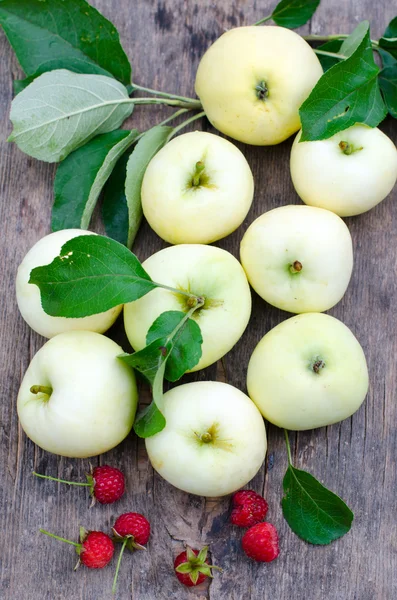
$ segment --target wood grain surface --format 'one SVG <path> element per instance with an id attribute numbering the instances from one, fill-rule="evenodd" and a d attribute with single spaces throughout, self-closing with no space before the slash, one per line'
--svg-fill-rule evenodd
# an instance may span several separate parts
<path id="1" fill-rule="evenodd" d="M 366 402 L 353 417 L 335 426 L 291 435 L 295 465 L 310 471 L 330 488 L 341 495 L 354 510 L 355 519 L 351 533 L 327 547 L 313 547 L 302 542 L 288 529 L 281 512 L 282 478 L 288 463 L 281 430 L 268 425 L 269 452 L 266 463 L 251 484 L 254 489 L 265 494 L 270 506 L 269 518 L 280 530 L 281 556 L 269 565 L 254 564 L 244 557 L 240 548 L 241 532 L 228 525 L 229 498 L 218 499 L 190 496 L 168 485 L 150 468 L 142 441 L 131 434 L 118 448 L 90 462 L 114 464 L 127 472 L 128 492 L 116 506 L 97 506 L 90 510 L 86 491 L 35 479 L 31 470 L 78 480 L 89 470 L 89 460 L 66 460 L 40 450 L 23 434 L 16 417 L 16 399 L 20 381 L 34 353 L 45 341 L 29 329 L 18 313 L 13 289 L 17 266 L 29 248 L 49 230 L 55 167 L 29 158 L 5 140 L 11 129 L 8 116 L 12 94 L 12 79 L 22 75 L 4 34 L 0 31 L 0 150 L 1 270 L 0 332 L 1 436 L 0 458 L 1 572 L 0 597 L 5 600 L 109 600 L 113 568 L 93 572 L 83 568 L 74 573 L 75 556 L 72 548 L 38 534 L 39 526 L 75 540 L 80 525 L 108 530 L 119 513 L 131 510 L 147 514 L 153 529 L 148 551 L 125 556 L 120 573 L 117 598 L 121 600 L 193 599 L 230 600 L 389 600 L 397 598 L 396 467 L 397 442 L 396 363 L 397 346 L 396 211 L 397 189 L 389 198 L 367 214 L 346 220 L 354 239 L 355 263 L 352 281 L 342 301 L 330 312 L 351 327 L 363 346 L 369 363 L 371 386 Z M 92 0 L 92 4 L 115 23 L 133 67 L 137 84 L 192 96 L 196 69 L 202 53 L 225 29 L 252 23 L 271 12 L 271 0 L 196 0 Z M 290 203 L 299 203 L 289 176 L 290 140 L 276 147 L 258 148 L 240 145 L 254 173 L 256 188 L 254 205 L 242 227 L 218 245 L 237 255 L 239 242 L 248 225 L 265 210 Z M 323 0 L 314 18 L 302 31 L 314 33 L 347 33 L 362 19 L 370 19 L 373 37 L 377 39 L 396 12 L 396 4 L 387 0 Z M 258 340 L 272 327 L 290 316 L 267 305 L 254 294 L 253 316 L 245 335 L 220 364 L 185 379 L 224 379 L 244 391 L 247 362 Z M 195 546 L 210 545 L 213 562 L 224 569 L 209 585 L 190 591 L 180 585 L 172 573 L 172 560 L 186 542 Z M 165 245 L 145 224 L 141 229 L 134 250 L 142 260 Z M 169 114 L 169 109 L 139 107 L 128 124 L 145 129 Z M 389 118 L 381 127 L 396 142 L 397 124 Z M 110 333 L 128 349 L 120 322 Z M 101 231 L 97 215 L 93 227 Z M 206 121 L 202 128 L 213 131 Z"/>

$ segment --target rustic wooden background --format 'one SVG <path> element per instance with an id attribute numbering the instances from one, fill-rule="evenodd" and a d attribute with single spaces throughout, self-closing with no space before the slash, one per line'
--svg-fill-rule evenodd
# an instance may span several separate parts
<path id="1" fill-rule="evenodd" d="M 328 547 L 314 547 L 301 542 L 283 522 L 280 505 L 282 479 L 287 463 L 282 431 L 268 426 L 269 455 L 266 463 L 251 485 L 266 496 L 270 504 L 269 518 L 280 531 L 281 555 L 270 565 L 255 564 L 244 557 L 240 549 L 241 532 L 228 525 L 229 499 L 208 499 L 191 496 L 174 489 L 154 473 L 147 460 L 143 443 L 132 435 L 115 450 L 91 462 L 115 464 L 127 472 L 128 492 L 116 506 L 91 508 L 85 490 L 37 480 L 31 474 L 32 470 L 79 480 L 89 468 L 89 460 L 62 459 L 41 450 L 28 440 L 17 423 L 16 398 L 22 375 L 44 340 L 30 330 L 18 314 L 14 293 L 15 270 L 29 248 L 49 230 L 54 167 L 29 158 L 4 140 L 11 130 L 8 115 L 12 94 L 12 79 L 21 75 L 17 62 L 2 32 L 0 32 L 0 98 L 1 296 L 0 309 L 1 395 L 0 500 L 2 544 L 0 598 L 9 600 L 109 600 L 113 568 L 97 572 L 82 568 L 74 574 L 74 550 L 38 534 L 39 526 L 73 539 L 80 525 L 108 530 L 119 513 L 131 510 L 142 512 L 151 520 L 153 531 L 148 551 L 125 556 L 121 570 L 117 597 L 121 600 L 156 600 L 162 598 L 228 600 L 391 600 L 397 597 L 396 471 L 395 462 L 397 451 L 396 357 L 397 351 L 396 210 L 397 193 L 367 214 L 347 220 L 354 241 L 355 265 L 352 281 L 344 298 L 331 313 L 345 322 L 360 339 L 368 359 L 372 387 L 365 404 L 352 418 L 334 426 L 290 436 L 296 466 L 310 471 L 349 503 L 356 515 L 351 533 Z M 134 68 L 134 78 L 138 84 L 192 96 L 196 68 L 203 51 L 227 28 L 252 23 L 271 12 L 271 0 L 196 0 L 91 0 L 93 4 L 115 23 Z M 254 204 L 243 227 L 218 245 L 237 255 L 240 240 L 249 223 L 266 210 L 289 203 L 299 203 L 289 176 L 290 140 L 276 147 L 258 148 L 240 145 L 255 174 L 256 191 Z M 378 38 L 397 11 L 388 0 L 324 0 L 305 33 L 349 33 L 360 20 L 370 19 L 373 37 Z M 244 390 L 246 366 L 251 352 L 264 333 L 289 316 L 265 304 L 254 294 L 253 318 L 245 335 L 224 361 L 226 381 Z M 198 546 L 210 544 L 213 563 L 223 566 L 223 574 L 217 574 L 210 585 L 190 591 L 180 586 L 172 572 L 172 560 L 186 542 Z M 144 224 L 134 249 L 142 260 L 165 245 Z M 141 130 L 162 119 L 170 109 L 137 108 L 132 120 Z M 224 377 L 220 367 L 213 366 L 195 376 L 200 380 Z M 397 123 L 387 119 L 381 128 L 396 141 Z M 120 324 L 110 333 L 123 340 Z M 96 217 L 95 230 L 101 231 Z"/>

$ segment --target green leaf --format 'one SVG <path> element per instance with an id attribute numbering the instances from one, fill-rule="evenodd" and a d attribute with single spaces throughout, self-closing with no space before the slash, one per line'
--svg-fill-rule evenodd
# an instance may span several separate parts
<path id="1" fill-rule="evenodd" d="M 381 70 L 379 77 L 379 83 L 388 111 L 392 117 L 397 118 L 397 62 L 392 65 L 393 66 L 388 66 Z"/>
<path id="2" fill-rule="evenodd" d="M 139 413 L 134 425 L 135 432 L 141 437 L 149 437 L 161 431 L 165 425 L 165 420 L 161 412 L 163 401 L 163 382 L 166 368 L 172 360 L 170 371 L 180 377 L 187 370 L 196 365 L 201 355 L 202 338 L 199 326 L 189 318 L 198 307 L 193 308 L 186 314 L 180 311 L 168 311 L 160 315 L 151 326 L 148 333 L 147 346 L 141 350 L 132 354 L 123 354 L 118 357 L 128 365 L 139 371 L 152 386 L 153 403 Z M 186 338 L 183 334 L 186 329 L 190 330 L 190 334 Z M 189 347 L 181 348 L 184 343 L 189 343 Z"/>
<path id="3" fill-rule="evenodd" d="M 112 76 L 127 85 L 131 80 L 131 67 L 127 57 L 120 43 L 118 32 L 113 25 L 85 0 L 0 0 L 0 22 L 3 27 L 7 37 L 15 52 L 23 70 L 29 76 L 37 76 L 45 72 L 57 69 L 66 69 L 79 73 L 98 74 Z"/>
<path id="4" fill-rule="evenodd" d="M 13 85 L 14 95 L 16 95 L 26 88 L 31 83 L 32 83 L 36 77 L 32 76 L 24 79 L 16 80 L 14 80 Z"/>
<path id="5" fill-rule="evenodd" d="M 181 378 L 184 373 L 194 367 L 200 360 L 202 353 L 201 345 L 203 341 L 200 328 L 194 320 L 189 319 L 184 326 L 178 331 L 173 340 L 172 352 L 168 358 L 166 367 L 165 376 L 168 380 L 174 382 Z M 185 314 L 179 311 L 167 311 L 159 316 L 153 323 L 148 331 L 146 338 L 146 343 L 150 344 L 159 338 L 170 335 L 177 329 Z"/>
<path id="6" fill-rule="evenodd" d="M 150 437 L 161 431 L 166 426 L 166 421 L 163 415 L 157 406 L 156 402 L 153 400 L 146 408 L 139 412 L 134 423 L 134 430 L 137 435 L 142 438 Z M 163 381 L 164 370 L 165 364 L 164 364 L 157 374 L 157 381 Z M 158 386 L 153 389 L 153 398 L 157 395 L 154 391 Z"/>
<path id="7" fill-rule="evenodd" d="M 199 571 L 197 570 L 192 570 L 190 574 L 191 581 L 193 582 L 193 585 L 196 585 L 198 581 L 199 575 Z"/>
<path id="8" fill-rule="evenodd" d="M 141 193 L 141 188 L 144 175 L 147 167 L 150 161 L 154 156 L 166 143 L 173 128 L 164 126 L 155 126 L 146 132 L 139 141 L 131 155 L 127 164 L 127 173 L 125 183 L 125 193 L 127 201 L 129 220 L 127 246 L 131 248 L 138 230 L 142 218 Z"/>
<path id="9" fill-rule="evenodd" d="M 102 217 L 105 228 L 106 234 L 110 237 L 127 246 L 128 232 L 128 211 L 127 202 L 125 194 L 125 184 L 127 163 L 129 159 L 129 153 L 123 154 L 116 164 L 104 188 L 102 207 Z"/>
<path id="10" fill-rule="evenodd" d="M 277 25 L 291 29 L 297 28 L 305 24 L 313 15 L 320 4 L 320 0 L 282 0 L 273 11 L 271 16 L 273 20 Z"/>
<path id="11" fill-rule="evenodd" d="M 155 340 L 140 351 L 130 354 L 123 354 L 118 357 L 130 366 L 139 371 L 152 386 L 152 402 L 138 413 L 134 423 L 134 430 L 138 436 L 143 438 L 152 436 L 162 430 L 165 426 L 166 422 L 164 417 L 158 407 L 162 406 L 164 374 L 166 366 L 166 361 L 172 348 L 172 342 L 166 337 Z"/>
<path id="12" fill-rule="evenodd" d="M 340 54 L 348 57 L 352 55 L 356 50 L 363 40 L 369 30 L 370 23 L 365 19 L 364 21 L 360 22 L 350 35 L 344 40 L 341 46 L 340 50 Z"/>
<path id="13" fill-rule="evenodd" d="M 119 158 L 135 140 L 138 134 L 137 129 L 130 132 L 123 130 L 116 130 L 96 137 L 85 145 L 70 154 L 58 167 L 54 184 L 55 198 L 52 213 L 52 229 L 55 231 L 67 228 L 78 228 L 87 229 L 94 209 L 101 191 Z"/>
<path id="14" fill-rule="evenodd" d="M 176 570 L 176 572 L 184 574 L 188 574 L 192 572 L 192 567 L 189 563 L 188 561 L 177 566 L 175 570 Z"/>
<path id="15" fill-rule="evenodd" d="M 138 371 L 151 386 L 153 386 L 157 372 L 162 363 L 167 359 L 172 346 L 172 345 L 167 335 L 162 337 L 158 337 L 139 351 L 130 354 L 126 353 L 120 355 L 119 358 L 131 367 Z M 183 318 L 185 316 L 181 313 Z"/>
<path id="16" fill-rule="evenodd" d="M 59 70 L 41 75 L 15 97 L 12 103 L 10 116 L 14 129 L 8 141 L 15 141 L 22 151 L 35 158 L 49 162 L 56 162 L 62 160 L 71 152 L 84 144 L 95 136 L 118 128 L 132 112 L 133 104 L 129 103 L 128 93 L 125 87 L 113 79 L 97 75 L 83 75 L 64 70 Z"/>
<path id="17" fill-rule="evenodd" d="M 308 141 L 326 139 L 356 123 L 361 123 L 373 127 L 377 126 L 384 118 L 387 111 L 380 92 L 377 77 L 379 70 L 374 61 L 369 34 L 368 30 L 361 43 L 350 57 L 334 66 L 321 77 L 308 98 L 301 106 L 300 113 L 302 128 L 301 142 Z"/>
<path id="18" fill-rule="evenodd" d="M 149 292 L 157 286 L 146 272 L 137 258 L 124 245 L 105 237 L 104 236 L 79 236 L 68 241 L 62 248 L 60 254 L 51 264 L 35 268 L 31 271 L 29 283 L 35 284 L 40 288 L 42 305 L 46 313 L 52 316 L 75 317 L 82 317 L 103 312 L 115 306 L 136 300 Z"/>
<path id="19" fill-rule="evenodd" d="M 206 546 L 202 548 L 197 556 L 197 562 L 202 564 L 203 567 L 206 559 L 207 559 L 208 551 L 208 546 Z M 208 567 L 209 569 L 209 564 Z"/>
<path id="20" fill-rule="evenodd" d="M 323 68 L 324 72 L 330 69 L 331 67 L 340 62 L 340 59 L 330 56 L 325 55 L 317 54 L 317 58 L 318 58 Z M 331 40 L 317 47 L 318 50 L 322 50 L 334 53 L 338 53 L 342 44 L 343 40 Z"/>
<path id="21" fill-rule="evenodd" d="M 397 17 L 395 17 L 389 24 L 384 34 L 379 41 L 379 46 L 387 50 L 393 57 L 397 59 Z"/>
<path id="22" fill-rule="evenodd" d="M 295 468 L 290 464 L 285 475 L 283 482 L 284 496 L 282 500 L 282 508 L 285 519 L 295 534 L 307 542 L 314 544 L 325 545 L 343 536 L 350 530 L 354 515 L 345 503 L 335 494 L 326 488 L 309 473 Z"/>
<path id="23" fill-rule="evenodd" d="M 393 57 L 394 56 L 387 51 L 386 51 L 381 48 L 376 49 L 382 60 L 382 63 L 383 67 L 391 66 L 397 63 L 397 59 Z"/>

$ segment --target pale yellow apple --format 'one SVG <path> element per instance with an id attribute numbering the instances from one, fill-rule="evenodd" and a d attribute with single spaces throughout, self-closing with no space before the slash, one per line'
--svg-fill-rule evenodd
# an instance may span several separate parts
<path id="1" fill-rule="evenodd" d="M 146 170 L 141 190 L 143 212 L 149 224 L 161 238 L 172 244 L 189 243 L 211 243 L 232 233 L 244 220 L 252 203 L 254 187 L 252 172 L 243 154 L 235 145 L 219 136 L 204 132 L 196 131 L 179 136 L 171 141 L 154 156 Z"/>
<path id="2" fill-rule="evenodd" d="M 303 38 L 289 29 L 273 26 L 249 26 L 232 29 L 223 34 L 207 51 L 201 59 L 197 72 L 195 88 L 210 122 L 221 132 L 239 141 L 255 145 L 269 145 L 278 144 L 300 129 L 299 107 L 307 98 L 323 72 L 321 65 L 314 52 Z"/>
<path id="3" fill-rule="evenodd" d="M 203 339 L 201 359 L 192 370 L 202 369 L 218 360 L 234 346 L 242 335 L 249 321 L 251 310 L 251 296 L 249 286 L 243 269 L 238 261 L 227 251 L 212 246 L 193 244 L 183 244 L 166 248 L 156 253 L 143 262 L 143 266 L 154 281 L 204 297 L 206 303 L 192 315 L 200 327 Z M 165 311 L 188 311 L 187 297 L 161 288 L 156 288 L 145 296 L 124 306 L 124 324 L 129 341 L 135 350 L 141 350 L 146 344 L 146 335 L 153 322 Z"/>
<path id="4" fill-rule="evenodd" d="M 162 408 L 166 421 L 166 426 L 161 432 L 145 440 L 147 452 L 152 465 L 159 474 L 175 487 L 192 494 L 214 497 L 230 494 L 248 483 L 256 474 L 263 463 L 267 449 L 266 432 L 262 416 L 254 404 L 243 392 L 232 386 L 221 382 L 204 381 L 185 384 L 174 388 L 164 395 Z"/>
<path id="5" fill-rule="evenodd" d="M 72 238 L 83 235 L 97 235 L 93 232 L 77 229 L 65 229 L 50 234 L 40 239 L 28 252 L 19 266 L 16 278 L 16 295 L 18 307 L 23 318 L 32 329 L 44 337 L 50 338 L 57 334 L 72 330 L 84 330 L 102 333 L 109 329 L 121 312 L 122 305 L 110 309 L 102 313 L 81 318 L 74 318 L 54 317 L 47 314 L 42 307 L 39 287 L 29 283 L 30 275 L 33 268 L 51 263 L 59 254 L 63 245 Z"/>
<path id="6" fill-rule="evenodd" d="M 80 458 L 102 454 L 119 444 L 127 435 L 132 428 L 138 400 L 137 388 L 133 370 L 117 357 L 124 351 L 119 345 L 105 336 L 90 331 L 69 331 L 53 337 L 34 356 L 23 378 L 17 400 L 17 409 L 21 425 L 28 437 L 44 450 L 64 456 Z"/>
<path id="7" fill-rule="evenodd" d="M 290 167 L 292 180 L 297 193 L 306 204 L 330 210 L 341 216 L 353 216 L 367 211 L 382 201 L 392 191 L 397 179 L 397 150 L 392 140 L 379 129 L 357 124 L 325 140 L 300 143 L 301 131 L 296 137 L 291 150 Z"/>
<path id="8" fill-rule="evenodd" d="M 256 219 L 250 226 L 243 237 L 240 249 L 241 261 L 251 285 L 262 298 L 271 304 L 283 310 L 296 313 L 307 312 L 322 312 L 334 306 L 343 296 L 348 286 L 351 276 L 353 264 L 353 255 L 351 235 L 342 219 L 330 211 L 313 207 L 298 205 L 287 205 L 268 211 Z"/>
<path id="9" fill-rule="evenodd" d="M 350 416 L 358 409 L 364 400 L 368 390 L 368 374 L 365 356 L 359 343 L 349 328 L 336 318 L 320 313 L 309 313 L 292 317 L 275 327 L 263 337 L 253 352 L 248 366 L 247 385 L 249 395 L 266 419 L 277 426 L 293 430 L 305 430 L 333 424 Z"/>

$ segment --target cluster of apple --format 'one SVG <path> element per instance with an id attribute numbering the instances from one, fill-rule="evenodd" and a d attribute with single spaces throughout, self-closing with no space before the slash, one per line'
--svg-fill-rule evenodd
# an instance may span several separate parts
<path id="1" fill-rule="evenodd" d="M 124 323 L 128 338 L 135 351 L 144 348 L 149 327 L 166 310 L 188 311 L 186 296 L 175 294 L 175 288 L 204 298 L 204 305 L 194 313 L 203 335 L 202 355 L 194 371 L 215 363 L 237 343 L 247 326 L 251 311 L 250 285 L 268 303 L 292 313 L 305 313 L 288 319 L 266 334 L 253 352 L 248 366 L 247 383 L 249 397 L 229 384 L 207 381 L 179 385 L 164 395 L 165 428 L 145 441 L 151 464 L 168 482 L 187 492 L 207 496 L 227 495 L 245 485 L 261 468 L 267 448 L 263 417 L 282 428 L 303 430 L 335 423 L 353 414 L 363 402 L 368 388 L 368 372 L 363 350 L 351 331 L 337 319 L 321 313 L 337 304 L 347 290 L 353 267 L 352 236 L 340 216 L 354 215 L 372 208 L 390 192 L 397 178 L 397 152 L 393 143 L 379 130 L 356 125 L 324 141 L 299 142 L 299 132 L 291 151 L 291 173 L 296 190 L 307 206 L 284 206 L 262 214 L 247 230 L 241 242 L 241 263 L 225 250 L 207 245 L 228 235 L 242 224 L 253 201 L 254 187 L 252 173 L 244 156 L 231 142 L 212 134 L 194 131 L 175 138 L 156 154 L 147 168 L 142 185 L 142 207 L 148 223 L 161 238 L 174 245 L 152 255 L 142 265 L 151 278 L 173 289 L 158 288 L 124 307 Z M 117 358 L 122 348 L 102 335 L 120 314 L 121 306 L 93 316 L 73 319 L 48 316 L 41 307 L 39 288 L 28 283 L 32 268 L 51 262 L 68 239 L 93 233 L 79 230 L 63 230 L 43 238 L 29 252 L 19 268 L 17 278 L 17 300 L 22 315 L 34 330 L 52 339 L 36 354 L 23 380 L 18 398 L 18 413 L 24 431 L 42 448 L 65 456 L 84 457 L 104 453 L 124 439 L 133 425 L 138 397 L 134 373 Z M 260 145 L 279 143 L 300 128 L 299 108 L 323 72 L 313 51 L 300 36 L 284 28 L 242 28 L 227 32 L 205 53 L 197 72 L 196 89 L 208 117 L 218 130 L 240 141 Z M 238 89 L 243 81 L 247 91 L 243 97 Z"/>

